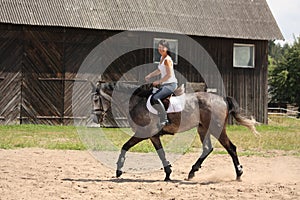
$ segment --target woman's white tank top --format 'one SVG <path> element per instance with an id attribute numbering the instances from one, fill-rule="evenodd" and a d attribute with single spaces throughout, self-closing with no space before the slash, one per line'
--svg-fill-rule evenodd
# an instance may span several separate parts
<path id="1" fill-rule="evenodd" d="M 171 73 L 171 77 L 166 81 L 161 84 L 164 85 L 162 84 L 172 83 L 176 83 L 178 82 L 175 76 L 173 65 L 173 63 L 172 59 L 168 54 L 163 60 L 160 64 L 159 62 L 158 69 L 160 70 L 161 74 L 161 78 L 162 78 L 167 74 L 166 69 L 165 63 L 164 65 L 165 60 L 167 60 L 171 61 L 171 66 L 172 68 Z"/>

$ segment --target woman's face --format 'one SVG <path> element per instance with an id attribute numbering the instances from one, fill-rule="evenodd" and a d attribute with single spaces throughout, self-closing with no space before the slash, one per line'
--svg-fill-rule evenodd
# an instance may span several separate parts
<path id="1" fill-rule="evenodd" d="M 162 56 L 167 54 L 167 52 L 168 48 L 163 46 L 160 44 L 158 46 L 158 50 L 159 52 Z"/>

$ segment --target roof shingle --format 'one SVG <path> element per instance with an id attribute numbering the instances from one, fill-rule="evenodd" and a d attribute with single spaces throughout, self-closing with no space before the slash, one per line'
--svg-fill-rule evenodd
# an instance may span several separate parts
<path id="1" fill-rule="evenodd" d="M 0 22 L 5 23 L 47 26 L 56 26 L 86 28 L 114 30 L 134 30 L 167 32 L 201 36 L 238 38 L 264 40 L 283 39 L 282 34 L 265 0 L 112 0 L 9 0 L 0 0 Z"/>

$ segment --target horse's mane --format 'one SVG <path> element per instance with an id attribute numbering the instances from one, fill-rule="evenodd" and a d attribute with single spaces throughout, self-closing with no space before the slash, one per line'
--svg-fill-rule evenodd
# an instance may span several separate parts
<path id="1" fill-rule="evenodd" d="M 145 97 L 149 97 L 152 93 L 153 86 L 150 84 L 146 84 L 148 85 L 143 85 L 139 87 L 134 91 L 133 96 Z"/>
<path id="2" fill-rule="evenodd" d="M 111 82 L 109 83 L 105 83 L 102 85 L 102 89 L 111 91 L 116 90 L 119 92 L 126 93 L 132 93 L 133 96 L 146 97 L 150 96 L 151 93 L 152 95 L 152 90 L 153 86 L 150 84 L 146 84 L 139 86 L 139 85 L 122 82 Z"/>

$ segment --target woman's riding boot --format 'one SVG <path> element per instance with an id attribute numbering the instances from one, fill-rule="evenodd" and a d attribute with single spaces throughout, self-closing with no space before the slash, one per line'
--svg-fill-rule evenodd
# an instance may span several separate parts
<path id="1" fill-rule="evenodd" d="M 161 100 L 158 99 L 156 104 L 153 105 L 154 108 L 158 111 L 158 115 L 160 119 L 160 126 L 164 126 L 169 124 L 169 121 L 167 117 L 167 113 L 163 104 L 161 101 Z"/>

